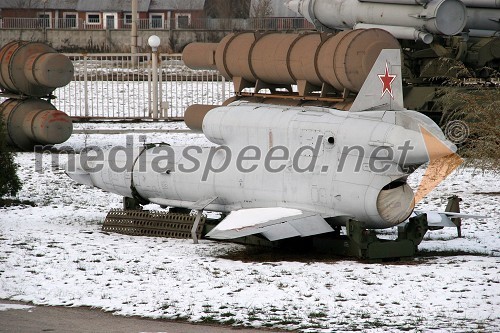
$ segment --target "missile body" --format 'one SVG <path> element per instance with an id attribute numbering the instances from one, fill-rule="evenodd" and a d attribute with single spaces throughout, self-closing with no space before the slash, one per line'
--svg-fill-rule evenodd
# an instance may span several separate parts
<path id="1" fill-rule="evenodd" d="M 446 141 L 440 128 L 427 116 L 403 108 L 400 49 L 384 49 L 379 54 L 349 111 L 308 105 L 259 103 L 252 102 L 254 96 L 217 107 L 199 106 L 192 109 L 193 114 L 188 117 L 190 125 L 202 130 L 205 136 L 214 146 L 204 148 L 199 146 L 173 147 L 166 145 L 122 148 L 89 155 L 98 157 L 93 159 L 84 154 L 67 166 L 67 174 L 76 181 L 143 202 L 150 202 L 166 206 L 198 209 L 203 202 L 203 209 L 225 212 L 257 208 L 273 208 L 299 210 L 309 217 L 316 216 L 319 221 L 303 220 L 303 235 L 312 235 L 332 231 L 332 225 L 344 225 L 350 219 L 362 220 L 367 228 L 388 228 L 399 224 L 407 219 L 413 211 L 415 201 L 413 191 L 405 180 L 419 166 L 433 158 L 449 155 L 457 148 Z M 426 144 L 432 140 L 446 143 L 443 148 L 429 153 Z M 270 240 L 297 236 L 297 233 L 284 233 L 279 230 Z"/>
<path id="2" fill-rule="evenodd" d="M 354 28 L 358 24 L 362 23 L 381 27 L 392 27 L 393 31 L 397 31 L 397 27 L 413 28 L 418 31 L 442 35 L 455 35 L 463 31 L 466 23 L 467 15 L 465 6 L 460 0 L 443 0 L 425 1 L 425 6 L 420 5 L 415 1 L 388 1 L 384 2 L 374 1 L 342 0 L 292 0 L 287 3 L 288 8 L 302 15 L 309 21 L 324 30 L 333 29 L 345 30 Z M 401 37 L 395 34 L 396 38 L 404 38 L 406 34 Z"/>
<path id="3" fill-rule="evenodd" d="M 334 219 L 340 226 L 349 217 L 366 222 L 369 228 L 387 228 L 398 224 L 406 219 L 413 210 L 414 202 L 413 191 L 405 182 L 409 173 L 404 167 L 419 165 L 426 162 L 428 158 L 419 125 L 443 138 L 440 129 L 424 116 L 412 111 L 396 111 L 350 112 L 314 107 L 291 107 L 250 103 L 238 101 L 227 106 L 211 109 L 203 119 L 203 134 L 218 147 L 178 147 L 162 146 L 151 148 L 128 148 L 120 152 L 107 151 L 101 161 L 78 160 L 72 171 L 68 166 L 67 174 L 76 181 L 127 197 L 139 197 L 147 201 L 162 205 L 189 208 L 201 198 L 218 197 L 207 209 L 225 212 L 246 208 L 284 207 L 321 212 L 322 217 Z M 394 149 L 393 154 L 385 155 L 383 147 Z M 414 147 L 405 151 L 405 144 Z M 380 156 L 386 157 L 382 164 Z M 381 170 L 375 173 L 373 168 Z"/>

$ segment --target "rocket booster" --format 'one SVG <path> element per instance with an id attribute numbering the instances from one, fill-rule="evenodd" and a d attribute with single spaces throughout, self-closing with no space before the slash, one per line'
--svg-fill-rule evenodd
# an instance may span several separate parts
<path id="1" fill-rule="evenodd" d="M 440 35 L 453 36 L 465 31 L 491 31 L 500 31 L 500 0 L 467 0 L 463 1 L 455 0 L 290 0 L 285 4 L 289 9 L 302 15 L 319 29 L 324 30 L 337 29 L 341 30 L 352 29 L 381 28 L 389 32 L 399 39 L 421 40 L 426 43 L 431 43 L 433 39 L 432 35 Z"/>
<path id="2" fill-rule="evenodd" d="M 297 83 L 299 95 L 305 95 L 310 86 L 320 87 L 326 84 L 339 91 L 346 89 L 353 92 L 358 92 L 363 84 L 375 61 L 383 49 L 400 49 L 399 42 L 389 33 L 381 29 L 365 29 L 344 31 L 334 35 L 325 36 L 319 33 L 295 34 L 269 33 L 260 36 L 252 32 L 232 33 L 223 38 L 220 43 L 192 43 L 186 46 L 183 53 L 183 60 L 190 69 L 218 69 L 224 77 L 233 81 L 238 92 L 247 87 L 258 87 L 257 83 L 285 87 Z"/>

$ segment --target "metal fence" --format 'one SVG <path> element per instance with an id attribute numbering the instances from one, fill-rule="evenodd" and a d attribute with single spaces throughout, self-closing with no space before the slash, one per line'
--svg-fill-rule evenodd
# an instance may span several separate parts
<path id="1" fill-rule="evenodd" d="M 189 16 L 181 16 L 165 20 L 161 19 L 138 19 L 138 30 L 149 30 L 153 29 L 162 30 L 271 30 L 292 30 L 315 29 L 313 24 L 302 18 L 264 18 L 230 19 L 192 18 Z M 76 18 L 2 18 L 0 21 L 0 29 L 71 29 L 92 30 L 115 29 L 120 29 L 131 30 L 131 19 L 123 19 L 88 22 L 82 19 Z"/>
<path id="2" fill-rule="evenodd" d="M 113 119 L 152 119 L 153 101 L 153 75 L 151 67 L 151 54 L 144 54 L 133 55 L 129 54 L 67 54 L 74 64 L 75 70 L 74 80 L 68 85 L 54 91 L 56 98 L 52 102 L 57 108 L 74 118 Z M 161 55 L 159 60 L 158 80 L 159 84 L 158 105 L 160 119 L 182 119 L 185 109 L 192 104 L 220 104 L 234 94 L 233 85 L 225 80 L 217 71 L 193 71 L 185 66 L 180 55 Z"/>

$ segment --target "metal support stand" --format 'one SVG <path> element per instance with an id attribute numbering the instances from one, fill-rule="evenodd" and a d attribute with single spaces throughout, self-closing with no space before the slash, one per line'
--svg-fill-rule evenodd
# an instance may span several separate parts
<path id="1" fill-rule="evenodd" d="M 195 219 L 191 232 L 192 237 L 194 244 L 198 244 L 198 239 L 196 234 L 198 227 L 200 221 L 202 217 L 202 213 L 205 208 L 219 197 L 215 196 L 214 197 L 204 198 L 201 199 L 194 203 L 194 204 L 191 208 L 197 211 L 196 219 Z"/>
<path id="2" fill-rule="evenodd" d="M 142 210 L 142 207 L 139 202 L 135 198 L 123 197 L 123 210 Z"/>
<path id="3" fill-rule="evenodd" d="M 449 196 L 447 206 L 445 210 L 447 212 L 451 212 L 460 213 L 460 209 L 459 204 L 462 200 L 462 199 L 455 195 L 454 195 L 450 197 Z M 458 237 L 461 238 L 462 236 L 461 228 L 462 222 L 461 218 L 451 218 L 451 221 L 456 225 L 457 229 Z"/>
<path id="4" fill-rule="evenodd" d="M 313 242 L 313 247 L 336 255 L 356 257 L 360 259 L 376 260 L 385 259 L 398 259 L 404 257 L 411 257 L 415 255 L 420 244 L 428 229 L 427 218 L 426 213 L 410 219 L 410 222 L 398 228 L 398 238 L 394 240 L 379 239 L 373 230 L 369 230 L 364 227 L 364 223 L 352 219 L 347 222 L 345 236 L 328 236 L 315 238 Z"/>
<path id="5" fill-rule="evenodd" d="M 202 216 L 202 210 L 198 210 L 197 213 L 196 218 L 194 222 L 193 226 L 191 230 L 191 233 L 193 241 L 194 244 L 198 244 L 197 232 L 198 226 Z"/>

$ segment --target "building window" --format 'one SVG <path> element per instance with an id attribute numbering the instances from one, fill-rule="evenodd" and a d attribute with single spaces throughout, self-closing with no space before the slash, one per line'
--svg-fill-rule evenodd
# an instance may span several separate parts
<path id="1" fill-rule="evenodd" d="M 75 13 L 63 13 L 64 22 L 63 23 L 63 28 L 76 28 L 77 26 L 77 14 Z"/>
<path id="2" fill-rule="evenodd" d="M 132 23 L 132 14 L 130 13 L 126 13 L 124 16 L 124 24 L 127 25 L 131 25 Z"/>
<path id="3" fill-rule="evenodd" d="M 176 22 L 176 28 L 178 29 L 189 28 L 189 27 L 191 23 L 191 14 L 181 13 L 177 14 L 175 14 Z"/>
<path id="4" fill-rule="evenodd" d="M 116 29 L 118 21 L 117 20 L 117 13 L 103 13 L 104 28 L 107 29 Z"/>
<path id="5" fill-rule="evenodd" d="M 150 28 L 155 29 L 163 29 L 164 19 L 164 14 L 150 14 Z"/>
<path id="6" fill-rule="evenodd" d="M 88 24 L 100 24 L 101 22 L 101 17 L 99 13 L 87 13 L 86 16 L 86 20 Z"/>
<path id="7" fill-rule="evenodd" d="M 44 12 L 42 13 L 38 13 L 39 26 L 45 28 L 51 28 L 51 13 Z"/>

